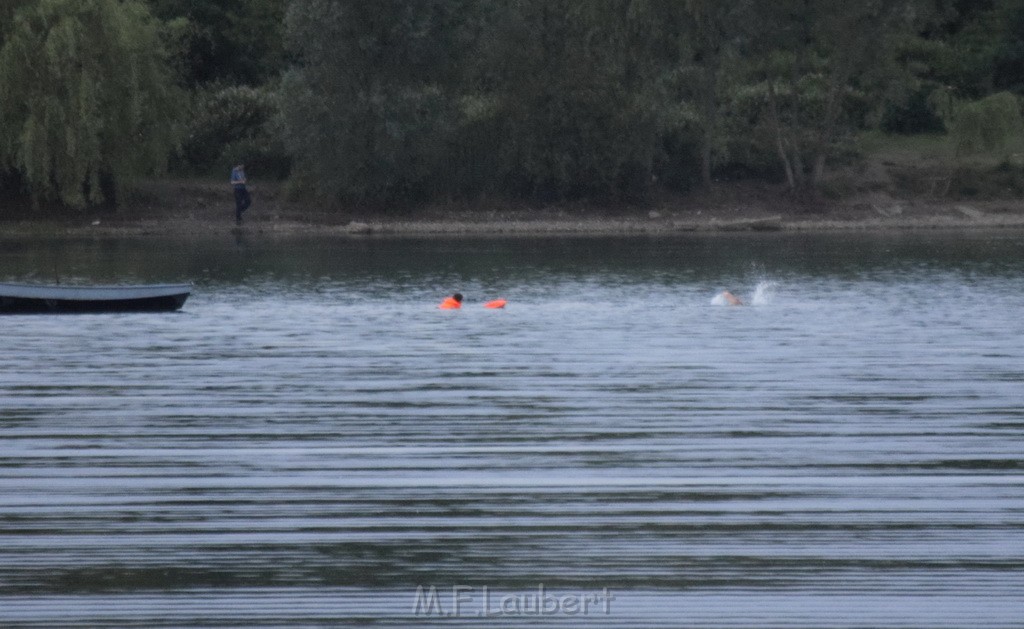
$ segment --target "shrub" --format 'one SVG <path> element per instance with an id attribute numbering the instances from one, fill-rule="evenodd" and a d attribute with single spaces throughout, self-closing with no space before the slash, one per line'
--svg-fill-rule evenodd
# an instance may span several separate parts
<path id="1" fill-rule="evenodd" d="M 288 175 L 290 162 L 280 138 L 278 122 L 279 110 L 279 97 L 275 90 L 242 86 L 217 86 L 200 91 L 195 97 L 191 107 L 192 115 L 188 125 L 176 168 L 185 172 L 200 173 L 218 172 L 230 164 L 244 162 L 250 174 L 282 178 Z"/>

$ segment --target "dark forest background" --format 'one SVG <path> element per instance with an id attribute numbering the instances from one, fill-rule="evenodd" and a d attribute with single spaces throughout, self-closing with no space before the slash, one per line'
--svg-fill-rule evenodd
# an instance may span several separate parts
<path id="1" fill-rule="evenodd" d="M 989 169 L 1024 180 L 1024 165 L 1019 163 L 1024 66 L 1024 0 L 515 0 L 1 0 L 0 5 L 0 190 L 7 197 L 71 209 L 115 204 L 121 191 L 142 177 L 225 177 L 232 164 L 245 161 L 250 177 L 285 180 L 290 191 L 334 205 L 380 206 L 502 198 L 549 202 L 578 200 L 641 203 L 657 192 L 675 192 L 737 180 L 770 182 L 796 195 L 838 194 L 829 174 L 864 158 L 865 137 L 887 146 L 941 145 L 949 169 L 939 187 L 943 194 L 971 157 L 987 156 Z"/>

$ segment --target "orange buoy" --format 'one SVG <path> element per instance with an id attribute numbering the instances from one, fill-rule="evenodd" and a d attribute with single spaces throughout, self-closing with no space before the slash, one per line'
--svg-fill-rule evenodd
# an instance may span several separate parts
<path id="1" fill-rule="evenodd" d="M 460 309 L 463 297 L 460 293 L 456 293 L 450 297 L 446 297 L 438 307 L 441 309 Z"/>
<path id="2" fill-rule="evenodd" d="M 505 299 L 495 299 L 484 304 L 484 308 L 495 309 L 499 309 L 504 308 L 507 302 Z"/>

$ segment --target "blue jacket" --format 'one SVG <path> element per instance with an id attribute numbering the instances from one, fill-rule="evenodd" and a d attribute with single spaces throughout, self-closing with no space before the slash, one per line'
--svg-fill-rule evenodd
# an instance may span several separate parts
<path id="1" fill-rule="evenodd" d="M 238 189 L 240 188 L 244 189 L 246 185 L 246 176 L 243 168 L 236 167 L 232 169 L 230 181 L 234 188 Z"/>

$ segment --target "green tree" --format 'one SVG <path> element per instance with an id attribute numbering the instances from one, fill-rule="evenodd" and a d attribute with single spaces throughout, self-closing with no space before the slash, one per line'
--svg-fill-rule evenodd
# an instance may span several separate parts
<path id="1" fill-rule="evenodd" d="M 478 4 L 469 0 L 380 0 L 370 3 L 359 0 L 293 0 L 287 14 L 287 34 L 299 58 L 299 67 L 283 77 L 282 100 L 285 135 L 294 159 L 296 181 L 326 197 L 364 201 L 414 200 L 428 198 L 446 167 L 449 144 L 461 120 L 458 89 L 472 36 L 473 16 Z"/>
<path id="2" fill-rule="evenodd" d="M 175 139 L 177 93 L 170 79 L 161 47 L 159 26 L 142 3 L 135 0 L 39 0 L 18 9 L 0 55 L 0 162 L 20 174 L 34 200 L 51 200 L 73 207 L 115 201 L 117 188 L 130 177 L 162 169 Z"/>
<path id="3" fill-rule="evenodd" d="M 955 151 L 957 157 L 973 154 L 992 153 L 1005 160 L 1011 150 L 1020 148 L 1024 133 L 1024 122 L 1022 122 L 1020 98 L 1008 92 L 1002 92 L 985 97 L 977 101 L 954 103 L 951 112 L 947 113 L 948 124 Z"/>
<path id="4" fill-rule="evenodd" d="M 789 188 L 799 191 L 817 188 L 823 176 L 825 165 L 845 124 L 855 126 L 847 108 L 851 94 L 857 88 L 863 89 L 870 83 L 864 78 L 889 61 L 897 35 L 913 31 L 921 19 L 923 3 L 912 0 L 877 0 L 840 4 L 825 0 L 780 0 L 776 2 L 755 4 L 748 20 L 746 32 L 752 45 L 748 56 L 760 75 L 765 115 Z"/>
<path id="5" fill-rule="evenodd" d="M 0 4 L 0 46 L 1 48 L 14 22 L 14 14 L 21 6 L 25 5 L 35 0 L 6 0 Z"/>
<path id="6" fill-rule="evenodd" d="M 997 90 L 1008 90 L 1018 95 L 1024 95 L 1024 0 L 1003 0 L 997 4 L 995 23 L 1001 27 L 999 41 L 993 55 L 993 87 Z"/>
<path id="7" fill-rule="evenodd" d="M 204 85 L 212 82 L 256 86 L 273 79 L 283 71 L 286 57 L 284 49 L 284 16 L 288 0 L 207 0 L 200 2 L 193 0 L 145 0 L 156 17 L 175 26 L 177 64 L 185 82 L 192 86 Z"/>
<path id="8" fill-rule="evenodd" d="M 684 12 L 684 28 L 681 34 L 681 44 L 688 53 L 684 70 L 693 70 L 696 76 L 692 93 L 698 105 L 695 109 L 700 120 L 700 168 L 701 180 L 706 188 L 711 186 L 715 147 L 720 143 L 720 116 L 723 86 L 726 82 L 728 73 L 726 69 L 730 56 L 735 56 L 735 34 L 738 30 L 737 21 L 743 18 L 744 2 L 722 2 L 718 0 L 686 0 L 682 5 Z"/>
<path id="9" fill-rule="evenodd" d="M 959 0 L 946 25 L 946 31 L 939 40 L 950 49 L 954 62 L 945 68 L 946 77 L 941 84 L 955 87 L 962 98 L 978 99 L 995 92 L 1006 90 L 1024 95 L 1024 0 Z"/>
<path id="10" fill-rule="evenodd" d="M 658 81 L 668 57 L 667 38 L 657 17 L 659 4 L 645 0 L 609 0 L 602 2 L 580 2 L 576 0 L 507 0 L 499 5 L 494 25 L 489 31 L 488 59 L 493 79 L 488 95 L 494 101 L 494 114 L 501 125 L 496 145 L 503 154 L 504 180 L 512 193 L 544 199 L 587 197 L 633 198 L 644 195 L 649 187 L 665 97 Z"/>
<path id="11" fill-rule="evenodd" d="M 244 162 L 250 175 L 263 179 L 273 176 L 283 179 L 287 174 L 289 163 L 276 128 L 279 118 L 281 92 L 274 87 L 255 88 L 244 86 L 233 86 L 198 90 L 194 96 L 185 127 L 181 149 L 176 156 L 175 171 L 208 174 L 212 172 L 222 173 L 233 164 Z"/>
<path id="12" fill-rule="evenodd" d="M 948 176 L 944 182 L 942 194 L 948 194 L 954 180 L 960 176 L 966 158 L 974 156 L 987 156 L 1007 162 L 1011 153 L 1019 151 L 1024 143 L 1024 118 L 1021 114 L 1021 99 L 1010 92 L 1002 92 L 972 101 L 959 100 L 948 90 L 938 90 L 932 94 L 932 103 L 949 130 L 949 140 L 952 146 Z"/>

